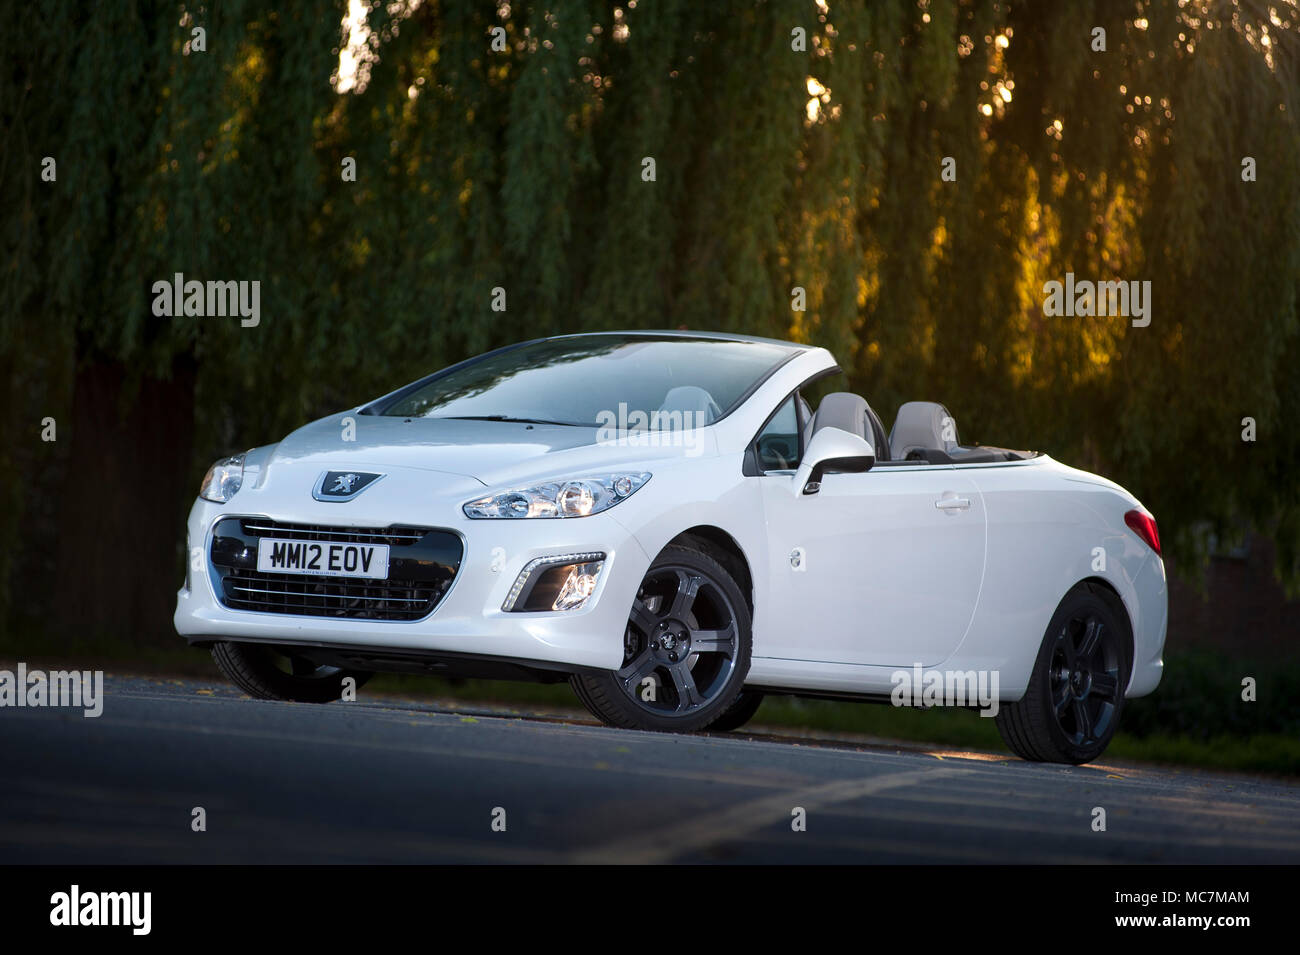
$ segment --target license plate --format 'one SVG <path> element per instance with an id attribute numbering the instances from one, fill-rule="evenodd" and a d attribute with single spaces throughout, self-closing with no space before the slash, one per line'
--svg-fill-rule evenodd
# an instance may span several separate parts
<path id="1" fill-rule="evenodd" d="M 264 572 L 355 577 L 366 578 L 384 578 L 388 577 L 389 545 L 324 542 L 264 538 L 259 541 L 257 570 Z"/>

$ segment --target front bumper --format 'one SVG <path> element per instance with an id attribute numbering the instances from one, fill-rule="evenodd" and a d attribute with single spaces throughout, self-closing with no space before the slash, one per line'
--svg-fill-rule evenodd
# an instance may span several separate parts
<path id="1" fill-rule="evenodd" d="M 394 505 L 397 501 L 428 499 L 427 488 L 413 486 L 403 495 L 403 476 L 391 474 L 387 494 L 342 505 L 308 500 L 285 508 L 256 490 L 242 491 L 224 506 L 197 499 L 187 522 L 191 572 L 179 593 L 173 622 L 178 632 L 192 643 L 227 640 L 309 647 L 342 647 L 422 653 L 443 652 L 583 668 L 614 669 L 621 665 L 627 614 L 650 560 L 629 532 L 609 513 L 579 519 L 469 520 L 460 511 L 462 492 L 412 507 Z M 430 614 L 418 620 L 353 619 L 231 609 L 217 596 L 222 577 L 212 562 L 213 535 L 218 522 L 235 516 L 283 523 L 378 528 L 399 524 L 442 528 L 459 536 L 464 548 L 456 574 Z M 531 560 L 576 552 L 602 552 L 607 555 L 594 591 L 582 609 L 564 612 L 506 612 L 501 609 L 518 575 Z M 417 473 L 404 479 L 416 486 L 425 478 Z"/>

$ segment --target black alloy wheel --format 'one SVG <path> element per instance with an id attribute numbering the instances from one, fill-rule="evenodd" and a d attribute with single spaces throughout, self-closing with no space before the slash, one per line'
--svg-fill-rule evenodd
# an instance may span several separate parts
<path id="1" fill-rule="evenodd" d="M 730 708 L 741 691 L 750 660 L 750 615 L 746 602 L 731 576 L 711 555 L 676 544 L 667 548 L 648 570 L 634 600 L 623 636 L 624 659 L 620 669 L 603 674 L 578 674 L 570 681 L 584 704 L 603 722 L 622 727 L 687 732 L 705 728 Z"/>

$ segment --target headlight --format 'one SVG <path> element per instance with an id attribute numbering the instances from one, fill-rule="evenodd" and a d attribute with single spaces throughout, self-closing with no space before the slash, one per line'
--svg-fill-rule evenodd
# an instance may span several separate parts
<path id="1" fill-rule="evenodd" d="M 241 454 L 219 460 L 210 467 L 202 482 L 199 495 L 203 499 L 217 503 L 226 503 L 242 486 L 245 454 Z"/>
<path id="2" fill-rule="evenodd" d="M 586 516 L 604 511 L 628 497 L 646 483 L 652 475 L 645 472 L 620 472 L 547 483 L 504 491 L 468 502 L 462 507 L 466 517 L 477 519 L 524 518 L 558 518 Z"/>

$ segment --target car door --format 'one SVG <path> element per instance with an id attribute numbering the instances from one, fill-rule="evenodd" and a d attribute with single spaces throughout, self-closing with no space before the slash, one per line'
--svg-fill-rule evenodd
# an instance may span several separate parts
<path id="1" fill-rule="evenodd" d="M 827 473 L 817 494 L 797 494 L 790 470 L 770 470 L 754 478 L 761 483 L 768 539 L 772 596 L 762 650 L 764 656 L 824 662 L 891 666 L 934 665 L 948 657 L 966 635 L 978 602 L 985 564 L 986 512 L 978 489 L 969 477 L 950 465 L 879 463 L 867 473 Z"/>

